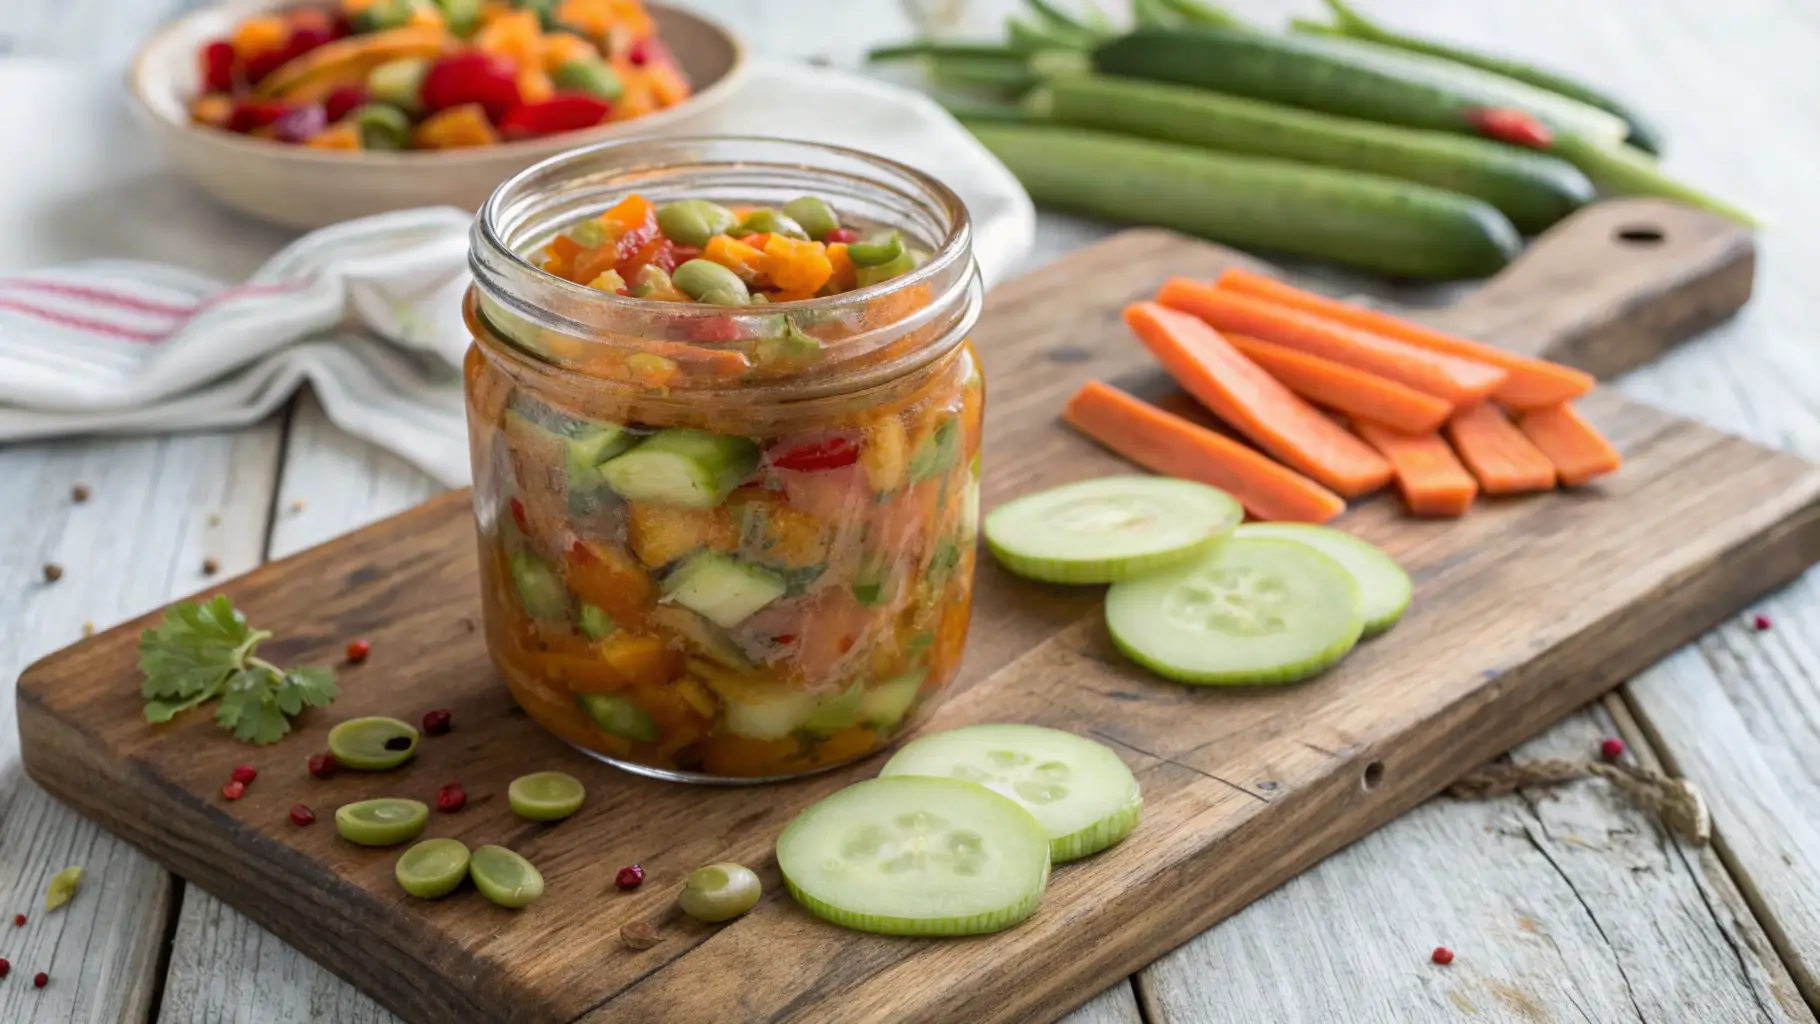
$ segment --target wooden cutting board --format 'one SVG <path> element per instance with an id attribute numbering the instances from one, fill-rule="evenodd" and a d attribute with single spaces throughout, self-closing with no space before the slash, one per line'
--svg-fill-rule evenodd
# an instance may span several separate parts
<path id="1" fill-rule="evenodd" d="M 573 753 L 518 713 L 488 665 L 477 626 L 474 544 L 466 495 L 458 493 L 220 586 L 256 625 L 277 632 L 266 653 L 280 662 L 335 662 L 350 638 L 371 638 L 371 659 L 341 671 L 342 695 L 331 712 L 307 715 L 292 738 L 262 750 L 230 742 L 202 712 L 157 729 L 141 721 L 134 644 L 152 614 L 48 657 L 18 683 L 23 762 L 41 784 L 414 1021 L 842 1022 L 1050 1020 L 1605 690 L 1820 558 L 1820 468 L 1601 392 L 1583 408 L 1627 455 L 1622 472 L 1586 490 L 1482 503 L 1462 522 L 1412 521 L 1387 497 L 1353 508 L 1340 524 L 1387 548 L 1416 578 L 1415 605 L 1402 623 L 1314 682 L 1273 689 L 1188 688 L 1152 678 L 1113 653 L 1100 618 L 1098 589 L 1048 587 L 1012 579 L 981 558 L 973 635 L 960 682 L 929 728 L 992 720 L 1028 721 L 1088 733 L 1117 748 L 1139 776 L 1147 805 L 1138 831 L 1111 852 L 1058 869 L 1038 916 L 1004 935 L 952 941 L 877 938 L 812 920 L 785 896 L 771 852 L 779 829 L 810 801 L 878 769 L 879 759 L 794 784 L 725 789 L 677 786 L 621 774 Z M 1537 244 L 1521 262 L 1441 319 L 1506 344 L 1613 372 L 1734 311 L 1750 293 L 1751 243 L 1735 229 L 1695 212 L 1646 201 L 1595 207 Z M 976 335 L 988 369 L 986 506 L 1035 488 L 1130 468 L 1055 422 L 1062 398 L 1090 376 L 1157 397 L 1171 390 L 1119 321 L 1119 308 L 1175 272 L 1206 278 L 1242 256 L 1162 232 L 1134 230 L 997 290 Z M 374 795 L 431 796 L 450 780 L 466 785 L 467 809 L 434 817 L 429 834 L 514 847 L 542 867 L 550 894 L 524 912 L 502 911 L 468 890 L 433 904 L 404 897 L 391 878 L 396 855 L 339 841 L 329 820 L 336 805 Z M 303 766 L 335 720 L 374 713 L 415 719 L 431 707 L 452 708 L 457 725 L 398 773 L 313 780 Z M 759 870 L 768 895 L 750 915 L 722 928 L 677 918 L 673 896 L 689 868 L 730 858 Z M 546 767 L 574 772 L 590 787 L 584 811 L 555 827 L 523 823 L 504 806 L 507 780 Z M 637 920 L 658 925 L 663 941 L 646 952 L 623 948 L 618 929 Z M 217 791 L 240 761 L 262 770 L 244 799 L 230 804 Z M 637 861 L 649 872 L 641 890 L 615 892 L 615 870 Z M 293 827 L 286 810 L 299 801 L 316 808 L 317 826 Z"/>

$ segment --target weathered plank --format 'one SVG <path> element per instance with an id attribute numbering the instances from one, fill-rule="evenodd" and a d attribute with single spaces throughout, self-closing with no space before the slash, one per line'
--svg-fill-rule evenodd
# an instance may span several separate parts
<path id="1" fill-rule="evenodd" d="M 0 520 L 0 622 L 7 624 L 0 652 L 0 679 L 12 680 L 30 660 L 79 638 L 85 621 L 106 627 L 204 585 L 204 558 L 213 558 L 222 574 L 243 572 L 259 563 L 276 459 L 277 430 L 267 426 L 237 434 L 23 445 L 0 450 L 0 503 L 15 511 Z M 172 901 L 173 880 L 161 867 L 59 803 L 26 778 L 18 766 L 13 687 L 0 687 L 0 912 L 28 914 L 27 927 L 0 926 L 0 952 L 13 962 L 14 977 L 0 987 L 0 1021 L 140 1021 L 153 1001 Z M 43 888 L 51 875 L 69 865 L 82 865 L 87 873 L 79 898 L 55 914 L 42 913 Z M 40 969 L 53 974 L 51 986 L 33 990 L 28 977 Z M 71 489 L 80 482 L 91 490 L 87 502 L 73 503 Z M 44 581 L 44 565 L 60 565 L 63 576 L 53 584 Z"/>
<path id="2" fill-rule="evenodd" d="M 1740 918 L 1721 894 L 1732 889 L 1723 869 L 1668 837 L 1650 815 L 1598 780 L 1478 802 L 1431 800 L 1140 972 L 1139 993 L 1152 1022 L 1241 1022 L 1257 1020 L 1451 1022 L 1464 1018 L 1513 1023 L 1539 1020 L 1788 1022 L 1813 1020 L 1748 913 Z M 1515 758 L 1585 757 L 1612 728 L 1609 716 L 1597 708 L 1577 715 L 1514 752 Z M 1435 946 L 1451 948 L 1457 958 L 1446 968 L 1429 961 Z"/>
<path id="3" fill-rule="evenodd" d="M 186 888 L 175 932 L 160 1021 L 176 1024 L 205 1020 L 286 1023 L 328 1020 L 340 1024 L 377 1024 L 397 1019 L 374 1001 L 208 893 L 194 886 Z M 415 505 L 441 489 L 431 478 L 390 454 L 340 432 L 328 419 L 313 394 L 305 393 L 293 404 L 266 557 L 281 558 Z"/>

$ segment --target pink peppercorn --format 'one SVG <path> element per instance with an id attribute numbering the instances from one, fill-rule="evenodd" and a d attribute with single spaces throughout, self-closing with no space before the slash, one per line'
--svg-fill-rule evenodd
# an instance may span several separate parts
<path id="1" fill-rule="evenodd" d="M 12 920 L 15 927 L 23 927 L 27 924 L 27 919 L 26 915 L 22 913 L 17 913 Z"/>
<path id="2" fill-rule="evenodd" d="M 1454 953 L 1446 947 L 1442 946 L 1438 946 L 1433 951 L 1431 955 L 1431 959 L 1433 963 L 1444 966 L 1452 963 L 1454 959 Z"/>
<path id="3" fill-rule="evenodd" d="M 331 754 L 325 752 L 312 755 L 306 762 L 309 773 L 313 776 L 320 779 L 327 779 L 335 775 L 337 766 Z"/>
<path id="4" fill-rule="evenodd" d="M 645 874 L 641 866 L 635 864 L 620 868 L 616 875 L 615 884 L 621 891 L 629 891 L 637 888 L 644 880 Z"/>
<path id="5" fill-rule="evenodd" d="M 467 794 L 459 783 L 451 783 L 440 788 L 437 793 L 436 800 L 438 809 L 446 813 L 453 813 L 463 809 L 467 800 Z"/>
<path id="6" fill-rule="evenodd" d="M 1603 740 L 1600 745 L 1599 752 L 1602 759 L 1609 762 L 1616 761 L 1622 757 L 1626 750 L 1626 745 L 1622 739 L 1615 737 L 1610 737 Z"/>
<path id="7" fill-rule="evenodd" d="M 1756 614 L 1752 620 L 1753 629 L 1758 632 L 1768 631 L 1771 627 L 1771 620 L 1766 614 Z"/>
<path id="8" fill-rule="evenodd" d="M 234 768 L 231 775 L 231 779 L 244 785 L 252 783 L 257 778 L 257 770 L 247 765 L 239 765 Z"/>
<path id="9" fill-rule="evenodd" d="M 39 972 L 34 975 L 33 981 L 34 987 L 41 989 L 48 985 L 49 978 L 47 973 L 43 972 Z"/>
<path id="10" fill-rule="evenodd" d="M 5 978 L 10 972 L 10 962 L 5 958 L 0 956 L 0 978 Z"/>

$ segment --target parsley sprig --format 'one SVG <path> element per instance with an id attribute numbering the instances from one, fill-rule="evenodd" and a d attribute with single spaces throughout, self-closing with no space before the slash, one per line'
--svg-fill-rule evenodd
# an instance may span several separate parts
<path id="1" fill-rule="evenodd" d="M 333 671 L 325 667 L 303 667 L 284 670 L 254 655 L 259 644 L 273 635 L 270 631 L 249 629 L 244 617 L 223 594 L 204 604 L 183 601 L 166 610 L 164 620 L 155 628 L 143 631 L 139 646 L 139 665 L 146 678 L 142 685 L 147 720 L 156 723 L 168 722 L 177 714 L 219 697 L 215 720 L 241 741 L 262 745 L 277 741 L 290 731 L 289 719 L 308 707 L 326 707 L 337 694 Z"/>

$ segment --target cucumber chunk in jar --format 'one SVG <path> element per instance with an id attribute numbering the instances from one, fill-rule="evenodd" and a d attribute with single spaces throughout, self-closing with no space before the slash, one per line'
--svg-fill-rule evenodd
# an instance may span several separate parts
<path id="1" fill-rule="evenodd" d="M 984 389 L 966 330 L 979 313 L 964 207 L 945 188 L 915 172 L 858 154 L 781 140 L 647 140 L 580 149 L 506 185 L 481 213 L 468 318 L 476 342 L 465 365 L 488 649 L 503 681 L 528 716 L 573 746 L 624 768 L 683 780 L 774 779 L 812 772 L 884 750 L 943 694 L 959 666 L 970 614 Z M 549 200 L 585 192 L 605 198 L 589 210 Z"/>

